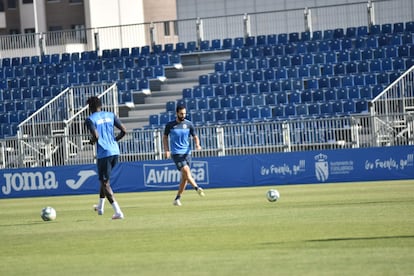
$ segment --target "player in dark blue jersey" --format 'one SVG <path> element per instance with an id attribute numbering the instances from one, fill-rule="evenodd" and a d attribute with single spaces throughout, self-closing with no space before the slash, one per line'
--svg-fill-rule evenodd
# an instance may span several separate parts
<path id="1" fill-rule="evenodd" d="M 195 132 L 195 128 L 191 121 L 186 119 L 186 108 L 183 106 L 177 106 L 176 111 L 176 120 L 167 123 L 164 131 L 163 140 L 164 149 L 166 158 L 172 158 L 175 163 L 177 168 L 181 173 L 181 179 L 178 192 L 173 204 L 177 206 L 181 206 L 181 196 L 186 187 L 187 183 L 191 184 L 200 196 L 205 196 L 203 189 L 197 185 L 191 173 L 190 167 L 191 157 L 191 150 L 190 137 L 193 138 L 196 149 L 200 150 L 201 148 L 199 139 Z"/>
<path id="2" fill-rule="evenodd" d="M 118 157 L 120 153 L 119 146 L 117 142 L 124 137 L 126 133 L 126 129 L 125 127 L 114 113 L 101 110 L 102 104 L 99 98 L 94 96 L 89 98 L 87 101 L 91 114 L 85 121 L 86 126 L 91 134 L 91 145 L 96 143 L 97 163 L 98 175 L 100 182 L 100 195 L 99 204 L 94 206 L 99 215 L 103 215 L 104 209 L 105 198 L 107 198 L 115 212 L 111 219 L 123 219 L 124 215 L 114 197 L 114 194 L 110 184 L 110 179 L 112 170 L 118 162 Z M 114 126 L 121 131 L 115 138 L 114 131 Z"/>

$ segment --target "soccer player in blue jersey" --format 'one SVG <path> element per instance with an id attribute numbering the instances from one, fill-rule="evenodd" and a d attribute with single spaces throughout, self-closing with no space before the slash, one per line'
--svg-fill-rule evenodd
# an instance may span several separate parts
<path id="1" fill-rule="evenodd" d="M 91 134 L 90 144 L 96 144 L 97 166 L 100 183 L 99 204 L 94 206 L 95 210 L 99 215 L 103 215 L 105 199 L 106 197 L 112 206 L 115 212 L 111 219 L 123 219 L 124 215 L 119 205 L 115 199 L 113 191 L 110 184 L 110 179 L 112 170 L 118 162 L 118 157 L 120 153 L 119 146 L 117 142 L 124 137 L 126 133 L 126 129 L 119 119 L 114 113 L 101 110 L 102 106 L 101 100 L 98 97 L 94 96 L 87 100 L 91 114 L 85 121 L 86 126 Z M 114 131 L 114 127 L 120 130 L 119 134 L 115 136 Z"/>
<path id="2" fill-rule="evenodd" d="M 197 185 L 191 173 L 190 167 L 191 157 L 191 151 L 190 136 L 193 137 L 194 143 L 197 150 L 201 150 L 200 142 L 198 136 L 196 135 L 194 126 L 191 121 L 186 119 L 186 108 L 183 106 L 177 106 L 176 111 L 176 119 L 167 123 L 164 130 L 163 141 L 164 149 L 166 158 L 172 158 L 175 163 L 177 168 L 181 173 L 181 179 L 178 192 L 173 204 L 177 206 L 181 206 L 181 196 L 186 187 L 187 183 L 191 184 L 200 196 L 205 196 L 203 189 Z"/>

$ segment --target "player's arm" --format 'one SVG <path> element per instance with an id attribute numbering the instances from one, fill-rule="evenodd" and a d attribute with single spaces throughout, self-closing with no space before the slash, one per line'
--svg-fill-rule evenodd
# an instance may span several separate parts
<path id="1" fill-rule="evenodd" d="M 191 125 L 190 128 L 190 134 L 193 138 L 194 143 L 197 150 L 201 150 L 200 141 L 195 131 L 194 125 Z"/>
<path id="2" fill-rule="evenodd" d="M 89 142 L 89 143 L 93 145 L 93 144 L 97 142 L 99 138 L 99 135 L 92 121 L 88 118 L 85 120 L 85 124 L 91 135 Z"/>
<path id="3" fill-rule="evenodd" d="M 168 136 L 169 135 L 165 134 L 163 136 L 163 144 L 165 155 L 166 158 L 170 158 L 170 152 L 169 145 Z"/>
<path id="4" fill-rule="evenodd" d="M 127 131 L 125 126 L 123 125 L 119 119 L 120 118 L 115 117 L 114 120 L 114 125 L 118 130 L 119 128 L 120 132 L 115 138 L 116 141 L 118 141 L 122 139 L 126 134 Z"/>
<path id="5" fill-rule="evenodd" d="M 195 146 L 197 150 L 201 150 L 200 141 L 197 135 L 194 135 L 193 138 Z"/>

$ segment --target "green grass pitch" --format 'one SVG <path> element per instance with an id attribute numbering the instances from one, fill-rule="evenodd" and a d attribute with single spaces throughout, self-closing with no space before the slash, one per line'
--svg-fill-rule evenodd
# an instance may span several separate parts
<path id="1" fill-rule="evenodd" d="M 111 221 L 112 207 L 106 203 L 104 216 L 98 216 L 91 208 L 97 201 L 97 195 L 11 199 L 0 200 L 0 275 L 208 275 L 414 275 L 414 185 L 413 181 L 377 182 L 274 186 L 239 188 L 205 189 L 206 197 L 201 198 L 192 189 L 187 189 L 182 198 L 183 207 L 172 206 L 175 191 L 115 194 L 126 216 L 124 220 Z M 57 219 L 52 222 L 43 222 L 40 217 L 42 207 L 50 205 L 57 210 Z M 265 192 L 271 188 L 277 188 L 282 196 L 278 202 L 271 203 L 266 200 Z"/>

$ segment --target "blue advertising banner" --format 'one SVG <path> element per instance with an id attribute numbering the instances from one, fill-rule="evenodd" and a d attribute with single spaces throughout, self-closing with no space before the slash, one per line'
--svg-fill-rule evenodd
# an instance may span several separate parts
<path id="1" fill-rule="evenodd" d="M 237 156 L 202 158 L 193 158 L 191 171 L 196 181 L 205 188 L 236 187 L 251 186 L 325 183 L 385 180 L 414 179 L 414 147 L 410 146 L 403 147 L 392 147 L 357 149 L 329 150 Z M 0 198 L 89 194 L 97 194 L 99 190 L 99 183 L 95 164 L 90 165 L 0 170 Z M 111 184 L 115 192 L 135 192 L 177 189 L 180 178 L 180 173 L 170 159 L 154 161 L 119 163 L 113 172 Z"/>

